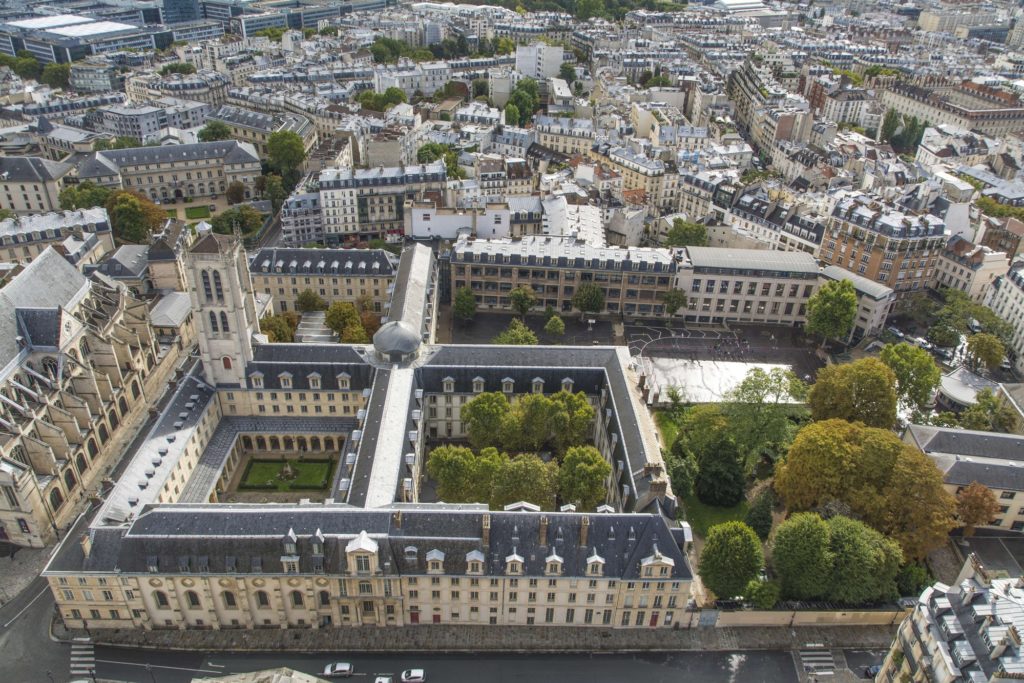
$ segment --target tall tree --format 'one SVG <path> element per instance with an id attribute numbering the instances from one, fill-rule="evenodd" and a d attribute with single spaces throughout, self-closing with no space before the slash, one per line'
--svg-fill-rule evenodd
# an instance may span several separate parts
<path id="1" fill-rule="evenodd" d="M 224 122 L 217 120 L 209 120 L 199 132 L 197 136 L 200 142 L 212 142 L 217 141 L 230 140 L 232 136 L 230 127 Z"/>
<path id="2" fill-rule="evenodd" d="M 833 339 L 845 341 L 852 330 L 857 308 L 856 292 L 851 282 L 847 280 L 834 280 L 826 282 L 808 301 L 806 329 L 808 333 L 821 335 L 823 342 Z"/>
<path id="3" fill-rule="evenodd" d="M 245 185 L 239 181 L 233 181 L 226 186 L 225 197 L 229 204 L 237 204 L 242 202 L 245 198 Z"/>
<path id="4" fill-rule="evenodd" d="M 991 489 L 981 483 L 974 481 L 957 494 L 957 519 L 964 529 L 963 533 L 965 537 L 973 536 L 976 527 L 986 525 L 996 518 L 999 512 L 999 503 Z"/>
<path id="5" fill-rule="evenodd" d="M 427 471 L 437 486 L 437 493 L 440 500 L 453 503 L 464 502 L 483 502 L 487 500 L 473 500 L 472 492 L 475 488 L 474 474 L 476 457 L 470 448 L 452 445 L 445 445 L 432 449 L 427 460 Z"/>
<path id="6" fill-rule="evenodd" d="M 537 302 L 537 296 L 531 287 L 527 285 L 520 285 L 511 291 L 509 295 L 511 308 L 523 318 Z"/>
<path id="7" fill-rule="evenodd" d="M 677 289 L 673 289 L 660 294 L 665 307 L 665 314 L 670 317 L 676 314 L 680 308 L 684 308 L 688 302 L 687 295 L 682 291 Z"/>
<path id="8" fill-rule="evenodd" d="M 668 232 L 664 241 L 664 246 L 669 247 L 682 247 L 695 246 L 700 247 L 707 246 L 709 240 L 707 228 L 703 224 L 686 221 L 681 218 L 674 218 L 672 226 Z"/>
<path id="9" fill-rule="evenodd" d="M 704 585 L 720 598 L 726 599 L 741 595 L 750 581 L 756 578 L 764 563 L 764 558 L 761 544 L 753 530 L 741 522 L 732 521 L 713 526 L 709 530 L 699 561 L 699 574 Z"/>
<path id="10" fill-rule="evenodd" d="M 565 80 L 567 84 L 571 85 L 576 79 L 576 72 L 575 65 L 570 62 L 565 62 L 560 65 L 559 74 L 559 78 Z"/>
<path id="11" fill-rule="evenodd" d="M 1005 348 L 1001 340 L 994 335 L 986 333 L 976 333 L 967 338 L 967 353 L 970 364 L 977 369 L 981 364 L 990 370 L 998 368 L 1005 356 Z"/>
<path id="12" fill-rule="evenodd" d="M 509 464 L 496 473 L 492 489 L 491 508 L 499 510 L 506 505 L 521 501 L 529 502 L 539 506 L 546 511 L 554 508 L 557 485 L 557 464 L 552 462 L 546 463 L 534 454 L 521 454 L 512 459 Z"/>
<path id="13" fill-rule="evenodd" d="M 976 394 L 975 403 L 962 412 L 959 419 L 959 426 L 965 429 L 1006 433 L 1013 432 L 1017 425 L 1017 416 L 1013 409 L 994 394 L 991 389 L 983 389 Z"/>
<path id="14" fill-rule="evenodd" d="M 891 428 L 895 424 L 897 402 L 895 373 L 885 364 L 876 358 L 865 358 L 851 363 L 827 366 L 819 371 L 815 383 L 810 390 L 808 402 L 814 420 L 839 418 L 851 421 L 859 421 L 871 427 Z"/>
<path id="15" fill-rule="evenodd" d="M 893 136 L 899 127 L 900 123 L 900 118 L 898 113 L 892 109 L 886 111 L 880 131 L 879 139 L 883 142 L 890 142 Z"/>
<path id="16" fill-rule="evenodd" d="M 699 470 L 695 483 L 695 492 L 699 500 L 708 505 L 727 507 L 735 506 L 743 499 L 745 487 L 745 474 L 735 442 L 730 438 L 724 437 L 711 444 L 709 448 L 696 457 Z"/>
<path id="17" fill-rule="evenodd" d="M 591 282 L 583 282 L 576 290 L 572 298 L 572 303 L 575 308 L 581 312 L 581 317 L 585 317 L 586 313 L 598 314 L 604 310 L 605 302 L 605 294 L 603 289 L 598 285 Z"/>
<path id="18" fill-rule="evenodd" d="M 40 82 L 55 89 L 68 89 L 70 84 L 70 64 L 53 62 L 45 65 L 42 70 L 40 78 Z"/>
<path id="19" fill-rule="evenodd" d="M 306 157 L 303 140 L 296 132 L 288 130 L 281 130 L 273 133 L 268 137 L 267 148 L 270 164 L 284 174 L 293 172 L 300 168 Z"/>
<path id="20" fill-rule="evenodd" d="M 347 329 L 357 326 L 361 327 L 361 322 L 357 311 L 352 303 L 348 302 L 334 301 L 327 309 L 325 316 L 325 324 L 334 332 L 342 336 Z"/>
<path id="21" fill-rule="evenodd" d="M 776 497 L 771 487 L 765 487 L 754 499 L 748 510 L 744 522 L 751 527 L 762 541 L 768 540 L 773 524 L 773 509 L 776 503 Z M 680 495 L 675 489 L 673 480 L 673 490 Z"/>
<path id="22" fill-rule="evenodd" d="M 326 310 L 328 306 L 327 302 L 318 294 L 311 289 L 307 288 L 298 294 L 296 298 L 296 307 L 300 312 L 321 311 Z"/>
<path id="23" fill-rule="evenodd" d="M 924 410 L 931 402 L 941 377 L 941 372 L 930 353 L 918 347 L 905 342 L 894 344 L 888 344 L 881 351 L 880 358 L 894 373 L 896 380 L 896 391 L 900 400 L 909 407 Z"/>
<path id="24" fill-rule="evenodd" d="M 731 436 L 729 421 L 719 406 L 712 404 L 703 404 L 690 407 L 684 413 L 680 422 L 677 438 L 681 445 L 698 459 L 706 452 L 710 450 L 719 440 Z"/>
<path id="25" fill-rule="evenodd" d="M 275 214 L 279 211 L 288 194 L 285 189 L 282 177 L 276 174 L 267 174 L 263 192 L 263 198 L 270 201 Z"/>
<path id="26" fill-rule="evenodd" d="M 466 322 L 470 321 L 475 317 L 477 307 L 476 298 L 471 288 L 465 286 L 457 289 L 454 297 L 452 311 L 455 318 L 461 321 Z"/>
<path id="27" fill-rule="evenodd" d="M 881 510 L 885 515 L 880 517 L 873 512 L 864 515 L 864 521 L 899 543 L 906 558 L 921 561 L 930 552 L 948 542 L 948 535 L 955 525 L 955 499 L 944 487 L 942 473 L 928 456 L 907 444 L 893 465 Z"/>
<path id="28" fill-rule="evenodd" d="M 517 127 L 521 125 L 521 120 L 522 116 L 520 110 L 513 103 L 509 102 L 504 109 L 504 117 L 506 125 Z"/>
<path id="29" fill-rule="evenodd" d="M 161 228 L 167 220 L 167 214 L 147 198 L 133 191 L 123 190 L 115 190 L 107 199 L 106 206 L 115 238 L 121 241 L 143 244 L 147 243 L 152 232 Z"/>
<path id="30" fill-rule="evenodd" d="M 568 449 L 562 461 L 558 476 L 559 493 L 563 502 L 575 504 L 580 512 L 593 510 L 605 500 L 607 493 L 605 482 L 612 471 L 611 467 L 594 446 L 577 446 Z"/>
<path id="31" fill-rule="evenodd" d="M 460 413 L 460 418 L 465 426 L 469 443 L 478 449 L 497 444 L 505 430 L 505 424 L 509 418 L 511 409 L 507 398 L 503 392 L 486 392 L 478 395 L 462 406 Z"/>
<path id="32" fill-rule="evenodd" d="M 595 410 L 583 392 L 573 393 L 564 389 L 553 394 L 547 399 L 550 407 L 552 432 L 548 440 L 549 445 L 559 454 L 566 452 L 569 447 L 580 445 L 592 438 L 595 415 Z"/>
<path id="33" fill-rule="evenodd" d="M 91 181 L 83 181 L 83 182 L 65 187 L 59 193 L 59 202 L 62 209 L 67 210 L 90 208 L 101 206 L 105 206 L 113 190 L 105 186 L 98 185 Z"/>
<path id="34" fill-rule="evenodd" d="M 491 340 L 493 344 L 506 345 L 535 345 L 539 342 L 536 336 L 519 318 L 514 318 L 510 322 L 507 328 Z"/>
<path id="35" fill-rule="evenodd" d="M 829 530 L 824 520 L 817 513 L 797 513 L 782 523 L 775 532 L 771 552 L 772 565 L 780 579 L 783 595 L 788 598 L 800 600 L 813 600 L 827 596 L 830 586 L 834 557 L 830 548 Z"/>
<path id="36" fill-rule="evenodd" d="M 827 521 L 831 554 L 834 559 L 827 596 L 829 600 L 846 604 L 857 605 L 895 599 L 897 595 L 896 578 L 902 559 L 902 553 L 899 544 L 859 521 L 842 516 L 834 516 Z"/>
<path id="37" fill-rule="evenodd" d="M 732 434 L 745 458 L 764 453 L 774 454 L 779 448 L 787 446 L 791 439 L 792 425 L 789 417 L 807 412 L 797 405 L 807 398 L 807 386 L 791 371 L 781 368 L 774 368 L 766 371 L 760 367 L 749 370 L 742 381 L 728 393 L 722 408 L 729 420 Z"/>
<path id="38" fill-rule="evenodd" d="M 558 316 L 556 315 L 549 318 L 545 324 L 544 329 L 549 338 L 554 339 L 562 337 L 565 333 L 565 325 L 563 320 Z"/>

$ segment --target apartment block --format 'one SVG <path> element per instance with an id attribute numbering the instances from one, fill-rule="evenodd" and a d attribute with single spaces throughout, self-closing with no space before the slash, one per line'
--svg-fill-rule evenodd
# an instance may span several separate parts
<path id="1" fill-rule="evenodd" d="M 958 290 L 965 293 L 971 301 L 979 304 L 984 302 L 995 279 L 1005 274 L 1009 268 L 1009 260 L 1006 253 L 994 251 L 985 246 L 975 244 L 954 235 L 940 254 L 936 263 L 934 284 L 936 288 L 945 287 Z"/>
<path id="2" fill-rule="evenodd" d="M 853 327 L 847 340 L 849 344 L 855 343 L 866 337 L 879 335 L 884 328 L 887 318 L 891 314 L 896 301 L 895 292 L 891 288 L 831 264 L 822 269 L 821 274 L 822 285 L 827 280 L 843 280 L 851 282 L 855 289 L 858 305 Z"/>
<path id="3" fill-rule="evenodd" d="M 0 160 L 0 208 L 8 209 L 18 214 L 27 214 L 60 211 L 59 193 L 74 171 L 74 166 L 68 163 L 53 161 L 39 157 L 3 156 Z"/>
<path id="4" fill-rule="evenodd" d="M 1024 259 L 1018 258 L 1011 265 L 1007 273 L 993 281 L 988 302 L 989 307 L 1001 318 L 1010 325 L 1012 331 L 1007 350 L 1007 354 L 1018 372 L 1024 373 Z"/>
<path id="5" fill-rule="evenodd" d="M 0 252 L 5 260 L 23 263 L 30 262 L 51 246 L 58 247 L 68 261 L 80 267 L 97 262 L 114 249 L 114 241 L 107 211 L 101 207 L 86 209 L 39 214 L 25 215 L 0 221 Z"/>
<path id="6" fill-rule="evenodd" d="M 209 114 L 209 119 L 223 123 L 231 129 L 231 138 L 252 144 L 261 158 L 268 157 L 267 143 L 271 135 L 282 130 L 296 133 L 303 141 L 304 151 L 308 154 L 316 146 L 318 139 L 315 128 L 306 117 L 292 113 L 274 115 L 232 105 L 224 104 Z"/>

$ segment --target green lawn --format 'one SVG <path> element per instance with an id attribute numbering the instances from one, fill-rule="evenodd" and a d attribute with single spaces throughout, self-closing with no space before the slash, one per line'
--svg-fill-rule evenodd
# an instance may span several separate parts
<path id="1" fill-rule="evenodd" d="M 249 465 L 239 488 L 261 487 L 269 482 L 273 482 L 279 491 L 287 491 L 293 489 L 319 489 L 329 485 L 329 481 L 333 468 L 333 462 L 320 460 L 316 461 L 289 461 L 298 474 L 294 479 L 287 481 L 279 479 L 278 476 L 284 464 L 279 460 L 253 460 Z"/>
<path id="2" fill-rule="evenodd" d="M 683 499 L 685 518 L 690 524 L 694 532 L 702 537 L 706 536 L 707 530 L 714 525 L 730 521 L 743 521 L 747 513 L 748 503 L 744 500 L 734 507 L 725 508 L 706 505 L 698 500 L 694 494 Z"/>
<path id="3" fill-rule="evenodd" d="M 165 211 L 168 217 L 174 219 L 178 218 L 177 217 L 177 210 L 175 209 L 166 209 Z"/>
<path id="4" fill-rule="evenodd" d="M 672 420 L 668 413 L 664 411 L 659 410 L 654 412 L 655 420 L 662 436 L 663 447 L 667 449 L 671 447 L 675 440 L 678 432 L 678 424 Z"/>
<path id="5" fill-rule="evenodd" d="M 204 219 L 210 217 L 210 212 L 208 206 L 187 206 L 185 209 L 185 215 L 187 219 L 195 220 L 198 219 Z"/>

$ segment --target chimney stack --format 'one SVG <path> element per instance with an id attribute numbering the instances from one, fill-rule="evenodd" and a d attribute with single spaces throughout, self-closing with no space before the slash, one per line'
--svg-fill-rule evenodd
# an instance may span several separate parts
<path id="1" fill-rule="evenodd" d="M 580 535 L 579 546 L 585 548 L 588 544 L 589 529 L 590 523 L 589 515 L 584 515 L 581 521 Z"/>
<path id="2" fill-rule="evenodd" d="M 393 513 L 392 522 L 394 527 L 401 530 L 402 522 L 402 510 L 397 510 Z"/>
<path id="3" fill-rule="evenodd" d="M 482 516 L 482 539 L 484 547 L 488 547 L 490 543 L 490 534 L 491 522 L 489 513 Z"/>
<path id="4" fill-rule="evenodd" d="M 82 535 L 80 542 L 81 547 L 85 558 L 88 559 L 90 555 L 91 551 L 91 546 L 92 544 L 90 535 L 87 533 Z"/>
<path id="5" fill-rule="evenodd" d="M 542 515 L 540 519 L 539 532 L 539 546 L 547 546 L 547 537 L 548 519 L 546 515 Z"/>

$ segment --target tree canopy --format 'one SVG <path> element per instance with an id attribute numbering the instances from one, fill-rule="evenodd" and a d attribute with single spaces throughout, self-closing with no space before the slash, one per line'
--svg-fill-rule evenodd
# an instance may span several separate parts
<path id="1" fill-rule="evenodd" d="M 583 392 L 573 393 L 564 390 L 548 395 L 536 393 L 523 395 L 514 404 L 510 403 L 503 392 L 483 392 L 462 406 L 460 416 L 466 428 L 469 440 L 474 447 L 501 446 L 513 451 L 538 451 L 549 449 L 560 455 L 572 447 L 582 445 L 590 438 L 595 412 Z"/>
<path id="2" fill-rule="evenodd" d="M 789 444 L 795 431 L 795 424 L 791 418 L 806 416 L 806 410 L 798 404 L 806 400 L 808 392 L 807 385 L 791 371 L 781 368 L 773 368 L 767 371 L 761 368 L 750 369 L 743 380 L 727 394 L 722 405 L 722 411 L 728 419 L 730 431 L 747 463 L 751 456 L 764 455 L 774 456 Z"/>
<path id="3" fill-rule="evenodd" d="M 125 190 L 116 190 L 108 196 L 105 204 L 115 238 L 121 241 L 143 244 L 148 243 L 150 235 L 161 228 L 167 220 L 167 214 L 146 197 L 133 191 Z"/>
<path id="4" fill-rule="evenodd" d="M 338 334 L 340 343 L 364 344 L 370 342 L 370 334 L 367 330 L 362 317 L 354 304 L 349 302 L 335 301 L 326 309 L 325 324 L 333 331 Z"/>
<path id="5" fill-rule="evenodd" d="M 199 132 L 197 138 L 202 142 L 211 142 L 231 139 L 231 131 L 229 126 L 224 122 L 217 120 L 209 120 Z"/>
<path id="6" fill-rule="evenodd" d="M 492 344 L 507 345 L 534 345 L 538 344 L 537 336 L 519 318 L 514 318 L 510 322 L 507 328 L 492 339 Z"/>
<path id="7" fill-rule="evenodd" d="M 475 317 L 477 308 L 476 298 L 471 288 L 465 286 L 457 289 L 454 296 L 452 309 L 454 317 L 459 320 L 465 322 L 472 320 Z"/>
<path id="8" fill-rule="evenodd" d="M 256 234 L 261 228 L 264 222 L 264 215 L 252 206 L 246 204 L 232 207 L 215 215 L 210 221 L 213 231 L 219 234 L 233 234 L 236 228 L 245 236 Z"/>
<path id="9" fill-rule="evenodd" d="M 764 563 L 764 559 L 761 544 L 753 530 L 741 522 L 732 521 L 710 527 L 699 561 L 699 574 L 704 585 L 720 598 L 726 599 L 741 595 L 749 583 L 756 578 Z"/>
<path id="10" fill-rule="evenodd" d="M 328 308 L 327 302 L 318 294 L 311 289 L 307 288 L 298 294 L 296 298 L 296 309 L 302 312 L 317 311 L 322 311 Z"/>
<path id="11" fill-rule="evenodd" d="M 991 489 L 975 480 L 957 494 L 957 515 L 958 521 L 963 528 L 965 537 L 972 536 L 976 527 L 986 525 L 998 517 L 999 509 L 999 503 Z"/>
<path id="12" fill-rule="evenodd" d="M 306 154 L 302 137 L 293 131 L 289 130 L 277 130 L 267 138 L 267 151 L 270 164 L 284 175 L 294 173 L 305 162 Z"/>
<path id="13" fill-rule="evenodd" d="M 783 595 L 787 598 L 799 600 L 817 599 L 826 596 L 830 587 L 834 558 L 830 547 L 829 528 L 817 513 L 796 513 L 780 525 L 774 535 L 771 554 L 773 568 L 779 576 Z"/>
<path id="14" fill-rule="evenodd" d="M 806 329 L 808 333 L 820 335 L 824 341 L 832 339 L 845 340 L 852 330 L 857 308 L 856 292 L 851 282 L 847 280 L 832 280 L 827 282 L 808 299 Z"/>
<path id="15" fill-rule="evenodd" d="M 897 401 L 896 386 L 897 378 L 893 371 L 883 362 L 875 358 L 864 358 L 850 363 L 828 366 L 819 370 L 816 381 L 809 392 L 808 402 L 813 419 L 820 420 L 839 418 L 850 421 L 858 421 L 873 427 L 890 428 L 895 424 Z"/>
<path id="16" fill-rule="evenodd" d="M 969 336 L 967 340 L 967 356 L 969 364 L 976 369 L 982 365 L 990 370 L 998 368 L 1005 356 L 1005 346 L 999 338 L 992 334 L 982 332 Z"/>
<path id="17" fill-rule="evenodd" d="M 664 246 L 668 247 L 707 246 L 709 238 L 707 229 L 704 225 L 699 223 L 686 221 L 681 218 L 674 218 L 672 226 L 668 232 L 664 241 Z"/>
<path id="18" fill-rule="evenodd" d="M 523 317 L 537 304 L 538 299 L 533 289 L 528 285 L 519 285 L 509 293 L 510 305 L 514 311 Z"/>
<path id="19" fill-rule="evenodd" d="M 930 353 L 914 345 L 904 342 L 889 344 L 882 349 L 880 356 L 881 361 L 892 370 L 896 380 L 896 393 L 900 401 L 905 405 L 923 411 L 931 402 L 941 377 L 941 372 Z"/>
<path id="20" fill-rule="evenodd" d="M 737 446 L 731 438 L 722 436 L 695 457 L 698 468 L 694 489 L 699 500 L 708 505 L 723 507 L 732 507 L 743 499 L 746 481 L 743 467 Z"/>
<path id="21" fill-rule="evenodd" d="M 590 282 L 584 282 L 577 287 L 572 299 L 573 306 L 583 314 L 590 313 L 598 314 L 604 310 L 605 302 L 605 297 L 604 290 L 597 284 Z"/>
<path id="22" fill-rule="evenodd" d="M 559 316 L 555 315 L 548 319 L 544 326 L 544 330 L 548 337 L 555 339 L 562 337 L 565 333 L 565 323 Z"/>
<path id="23" fill-rule="evenodd" d="M 586 445 L 571 447 L 567 449 L 560 466 L 558 477 L 558 489 L 562 502 L 575 504 L 579 511 L 593 510 L 604 502 L 607 495 L 605 481 L 612 472 L 612 468 L 595 447 Z"/>
<path id="24" fill-rule="evenodd" d="M 975 403 L 967 408 L 960 414 L 958 425 L 948 425 L 952 426 L 959 426 L 965 429 L 1006 433 L 1014 431 L 1017 423 L 1017 416 L 1013 409 L 994 394 L 993 390 L 985 388 L 978 392 L 975 397 Z"/>
<path id="25" fill-rule="evenodd" d="M 60 191 L 58 199 L 62 210 L 72 210 L 105 206 L 113 190 L 107 187 L 98 185 L 91 181 L 84 181 L 80 183 L 67 186 Z"/>

